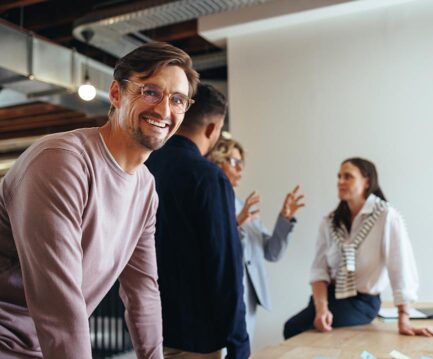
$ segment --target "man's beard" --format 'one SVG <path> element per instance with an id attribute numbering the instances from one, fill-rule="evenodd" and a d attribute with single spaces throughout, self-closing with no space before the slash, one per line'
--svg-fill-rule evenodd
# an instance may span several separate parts
<path id="1" fill-rule="evenodd" d="M 145 135 L 140 128 L 134 129 L 133 134 L 133 135 L 136 142 L 150 150 L 153 151 L 157 150 L 163 146 L 168 139 L 169 135 L 162 139 L 153 137 L 154 136 Z"/>
<path id="2" fill-rule="evenodd" d="M 132 132 L 133 136 L 137 143 L 143 146 L 152 151 L 157 150 L 163 146 L 170 136 L 169 130 L 165 138 L 160 138 L 145 134 L 140 126 L 135 127 L 137 128 L 132 128 Z M 154 117 L 161 121 L 163 120 L 159 114 L 149 111 L 145 112 L 141 112 L 139 117 L 139 121 L 145 121 L 147 117 Z"/>

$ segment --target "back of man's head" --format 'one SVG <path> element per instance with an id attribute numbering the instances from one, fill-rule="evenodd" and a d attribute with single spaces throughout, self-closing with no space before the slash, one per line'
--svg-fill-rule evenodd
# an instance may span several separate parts
<path id="1" fill-rule="evenodd" d="M 196 96 L 194 98 L 194 103 L 186 113 L 183 121 L 181 125 L 182 130 L 193 131 L 208 125 L 214 116 L 225 116 L 227 111 L 227 102 L 225 97 L 222 93 L 212 86 L 207 84 L 202 84 L 200 83 L 197 88 Z"/>

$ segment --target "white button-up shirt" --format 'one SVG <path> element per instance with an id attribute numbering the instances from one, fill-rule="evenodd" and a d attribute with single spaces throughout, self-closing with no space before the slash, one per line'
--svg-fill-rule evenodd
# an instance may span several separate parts
<path id="1" fill-rule="evenodd" d="M 395 305 L 410 303 L 417 299 L 418 277 L 413 251 L 405 225 L 399 213 L 390 205 L 379 217 L 368 235 L 358 249 L 356 255 L 356 287 L 358 292 L 376 295 L 382 293 L 388 285 L 388 277 L 391 284 Z M 331 232 L 332 221 L 330 216 L 326 216 L 321 224 L 316 245 L 316 252 L 311 270 L 310 283 L 321 281 L 330 281 L 335 280 L 341 256 L 337 243 L 332 239 Z M 354 219 L 350 235 L 346 230 L 346 241 L 352 241 L 362 226 L 364 222 L 373 211 L 376 196 L 370 195 L 363 207 Z"/>

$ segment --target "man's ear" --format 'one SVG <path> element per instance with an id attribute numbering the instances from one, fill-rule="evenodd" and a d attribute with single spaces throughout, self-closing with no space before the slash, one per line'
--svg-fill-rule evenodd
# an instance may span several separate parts
<path id="1" fill-rule="evenodd" d="M 112 105 L 115 109 L 118 109 L 120 107 L 121 95 L 121 91 L 119 83 L 115 80 L 113 80 L 110 86 L 109 93 L 109 98 Z"/>
<path id="2" fill-rule="evenodd" d="M 210 122 L 212 123 L 207 124 L 205 130 L 205 134 L 206 138 L 210 139 L 216 129 L 216 127 L 215 123 L 214 123 Z"/>

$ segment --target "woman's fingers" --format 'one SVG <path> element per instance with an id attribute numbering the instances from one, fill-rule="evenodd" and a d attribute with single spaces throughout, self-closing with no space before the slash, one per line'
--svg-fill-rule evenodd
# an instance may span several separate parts
<path id="1" fill-rule="evenodd" d="M 429 337 L 432 337 L 433 335 L 433 330 L 429 328 L 413 328 L 413 330 L 415 333 L 417 335 Z"/>
<path id="2" fill-rule="evenodd" d="M 245 204 L 249 206 L 249 207 L 260 202 L 260 195 L 255 191 L 254 191 L 246 198 L 245 203 Z"/>

